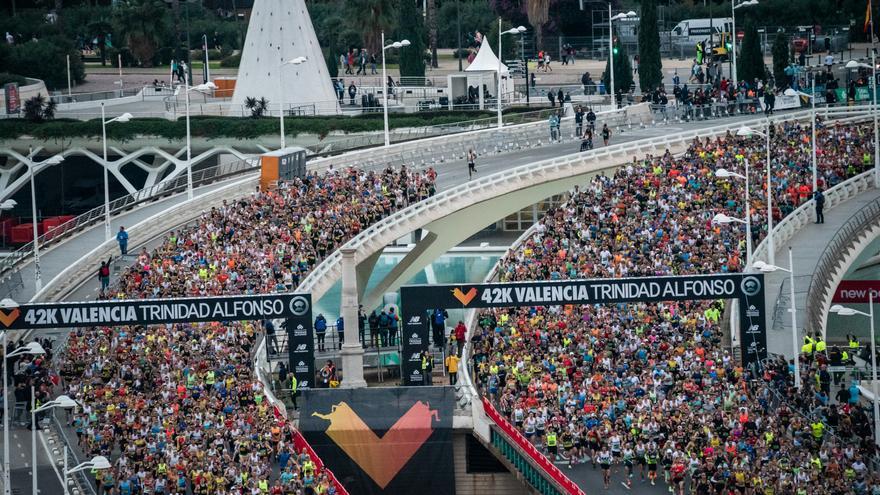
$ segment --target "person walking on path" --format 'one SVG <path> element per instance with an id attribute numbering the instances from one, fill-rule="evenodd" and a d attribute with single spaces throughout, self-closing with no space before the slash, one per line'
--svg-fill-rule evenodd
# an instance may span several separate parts
<path id="1" fill-rule="evenodd" d="M 98 278 L 101 283 L 101 292 L 103 293 L 109 287 L 110 281 L 110 264 L 112 260 L 112 257 L 106 261 L 102 262 L 102 263 L 98 271 Z"/>
<path id="2" fill-rule="evenodd" d="M 817 189 L 814 195 L 815 203 L 816 219 L 817 217 L 816 224 L 824 224 L 824 212 L 823 214 L 825 199 L 824 195 L 821 189 Z"/>
<path id="3" fill-rule="evenodd" d="M 120 250 L 122 256 L 127 255 L 127 250 L 129 235 L 125 230 L 124 226 L 120 226 L 119 232 L 117 233 L 116 237 Z"/>
<path id="4" fill-rule="evenodd" d="M 469 181 L 472 177 L 477 171 L 475 167 L 476 154 L 472 147 L 470 148 L 467 153 L 468 172 L 469 176 Z"/>

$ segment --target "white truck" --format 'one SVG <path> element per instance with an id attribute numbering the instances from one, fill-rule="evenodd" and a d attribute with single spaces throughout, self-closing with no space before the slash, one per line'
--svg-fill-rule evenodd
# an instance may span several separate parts
<path id="1" fill-rule="evenodd" d="M 722 33 L 732 33 L 733 29 L 733 18 L 703 18 L 701 19 L 685 19 L 678 23 L 671 31 L 671 40 L 673 44 L 694 44 L 698 42 L 710 39 L 710 36 L 716 40 L 720 39 Z"/>

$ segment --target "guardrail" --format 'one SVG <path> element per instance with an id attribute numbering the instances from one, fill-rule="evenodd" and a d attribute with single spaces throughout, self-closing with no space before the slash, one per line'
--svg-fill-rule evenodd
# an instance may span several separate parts
<path id="1" fill-rule="evenodd" d="M 474 203 L 491 196 L 495 191 L 513 191 L 512 183 L 525 186 L 589 172 L 590 165 L 635 155 L 642 155 L 646 152 L 663 152 L 672 145 L 685 145 L 697 137 L 713 137 L 723 135 L 742 126 L 758 126 L 766 123 L 768 118 L 758 118 L 720 125 L 701 129 L 614 145 L 521 166 L 476 179 L 460 186 L 444 191 L 428 199 L 408 207 L 372 225 L 347 242 L 344 247 L 355 249 L 361 256 L 367 244 L 384 246 L 405 227 L 414 227 L 421 224 L 420 219 L 428 218 L 435 219 Z M 299 284 L 298 291 L 312 293 L 314 298 L 319 298 L 327 288 L 326 284 L 337 279 L 341 269 L 341 251 L 337 250 L 329 255 Z M 810 110 L 770 117 L 771 122 L 809 119 L 811 114 Z M 825 115 L 848 115 L 864 112 L 846 108 L 825 110 Z M 475 132 L 470 135 L 470 142 L 485 142 Z M 599 168 L 607 168 L 615 166 L 610 164 Z"/>
<path id="2" fill-rule="evenodd" d="M 880 198 L 877 198 L 863 207 L 845 222 L 837 231 L 826 247 L 819 259 L 816 269 L 813 273 L 807 293 L 807 322 L 814 331 L 822 329 L 827 313 L 823 299 L 826 295 L 831 283 L 836 280 L 835 276 L 841 269 L 840 263 L 841 257 L 853 248 L 860 240 L 861 234 L 869 230 L 880 227 Z M 869 170 L 857 177 L 867 176 L 869 185 L 865 189 L 873 186 L 873 170 Z"/>
<path id="3" fill-rule="evenodd" d="M 185 173 L 180 176 L 160 182 L 150 187 L 116 199 L 110 202 L 109 209 L 111 217 L 129 209 L 139 204 L 186 191 L 187 187 L 187 178 Z M 104 220 L 105 216 L 104 205 L 101 205 L 39 236 L 36 241 L 42 249 L 75 235 L 88 227 Z M 250 158 L 199 170 L 192 172 L 193 187 L 204 185 L 217 180 L 239 174 L 256 168 L 259 164 L 259 158 Z M 10 254 L 0 261 L 0 275 L 16 267 L 22 261 L 31 257 L 33 253 L 34 241 L 31 241 Z"/>

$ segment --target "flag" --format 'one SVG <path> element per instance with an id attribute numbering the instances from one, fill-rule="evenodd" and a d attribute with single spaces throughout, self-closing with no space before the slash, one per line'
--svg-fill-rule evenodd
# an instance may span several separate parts
<path id="1" fill-rule="evenodd" d="M 872 0 L 868 0 L 866 8 L 865 19 L 863 29 L 863 31 L 867 33 L 869 31 L 872 20 Z"/>

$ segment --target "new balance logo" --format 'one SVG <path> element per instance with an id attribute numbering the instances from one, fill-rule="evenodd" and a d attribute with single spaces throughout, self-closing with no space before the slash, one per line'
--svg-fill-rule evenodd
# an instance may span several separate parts
<path id="1" fill-rule="evenodd" d="M 307 350 L 307 344 L 301 344 L 297 345 L 294 352 L 306 352 Z"/>
<path id="2" fill-rule="evenodd" d="M 413 325 L 417 325 L 421 323 L 421 317 L 417 315 L 416 316 L 412 316 L 409 320 L 408 324 Z"/>

